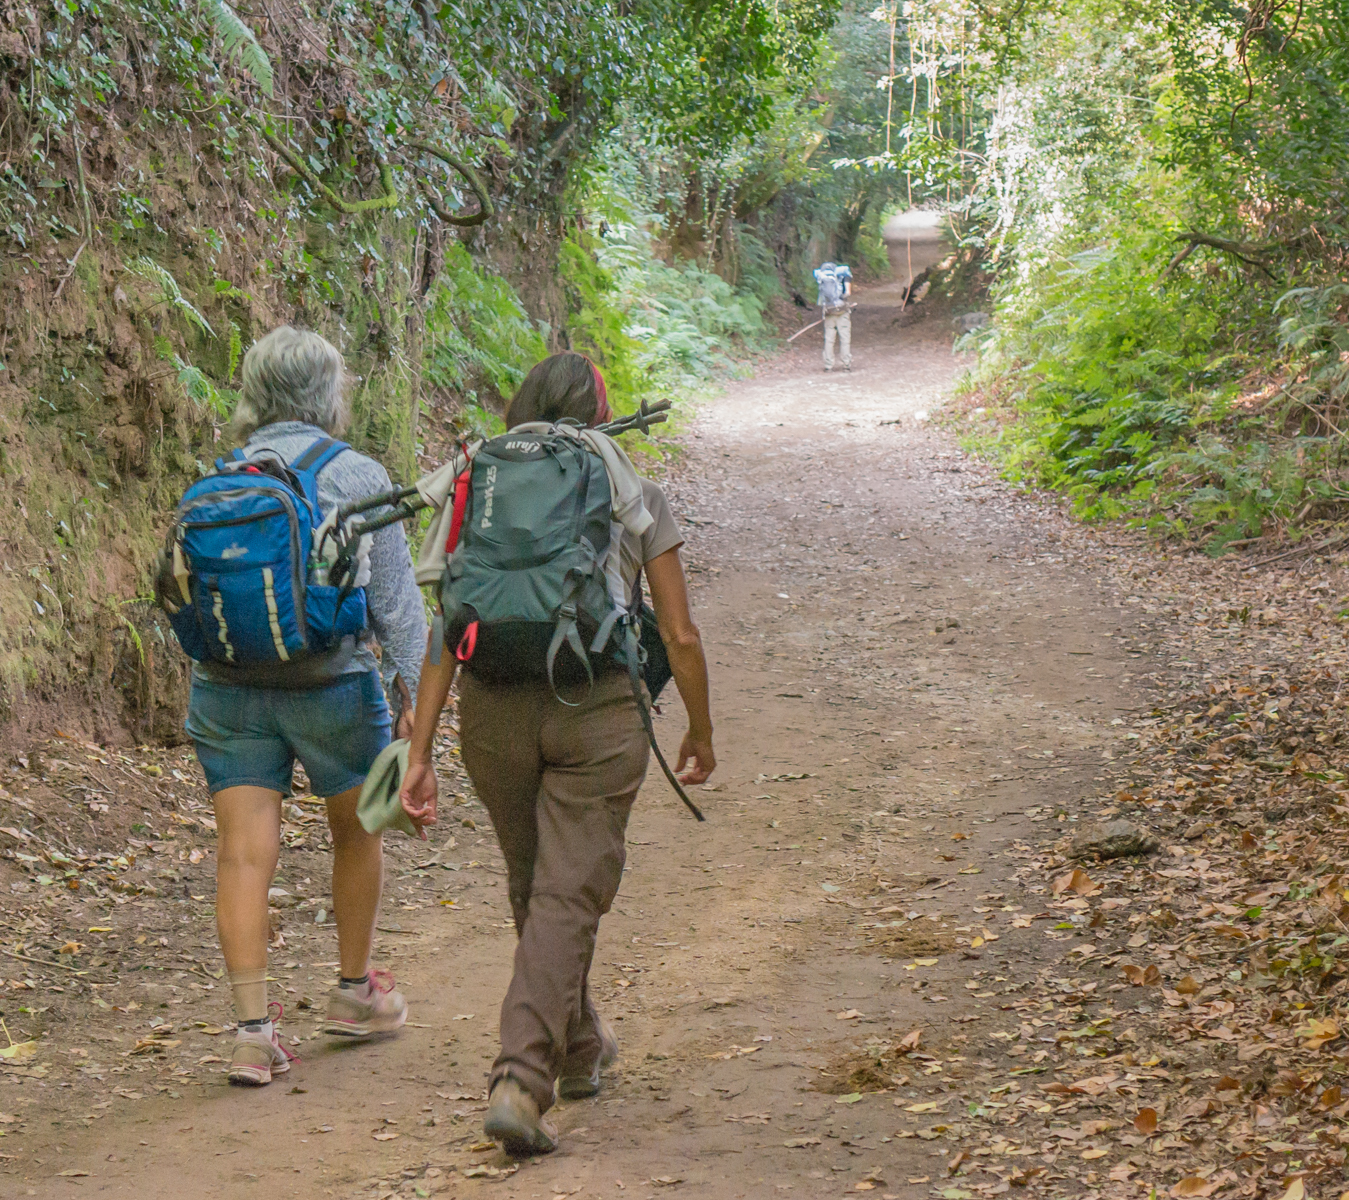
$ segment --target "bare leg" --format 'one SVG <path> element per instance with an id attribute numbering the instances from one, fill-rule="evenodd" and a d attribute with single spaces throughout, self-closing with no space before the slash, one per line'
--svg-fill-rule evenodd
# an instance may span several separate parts
<path id="1" fill-rule="evenodd" d="M 327 800 L 327 814 L 334 847 L 332 889 L 335 917 L 338 928 L 340 973 L 343 978 L 355 979 L 366 975 L 369 969 L 374 930 L 382 891 L 382 835 L 366 833 L 355 814 L 360 791 L 358 787 Z"/>
<path id="2" fill-rule="evenodd" d="M 217 900 L 217 926 L 226 968 L 232 974 L 266 969 L 269 934 L 267 893 L 277 867 L 280 835 L 280 792 L 258 787 L 241 786 L 224 789 L 212 796 L 218 827 Z M 265 1001 L 263 1013 L 239 1013 L 241 1018 L 265 1016 Z"/>

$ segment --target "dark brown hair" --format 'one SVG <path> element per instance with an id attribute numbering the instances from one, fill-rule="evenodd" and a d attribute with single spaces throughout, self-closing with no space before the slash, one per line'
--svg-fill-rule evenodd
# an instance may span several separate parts
<path id="1" fill-rule="evenodd" d="M 532 368 L 506 410 L 506 424 L 509 429 L 527 422 L 556 422 L 564 418 L 571 418 L 587 425 L 593 423 L 597 415 L 598 399 L 594 370 L 589 359 L 576 352 L 563 352 L 544 359 Z"/>

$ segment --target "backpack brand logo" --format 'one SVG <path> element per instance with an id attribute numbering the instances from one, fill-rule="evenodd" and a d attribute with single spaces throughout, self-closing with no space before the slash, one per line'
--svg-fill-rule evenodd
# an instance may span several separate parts
<path id="1" fill-rule="evenodd" d="M 480 529 L 491 528 L 491 518 L 493 507 L 494 489 L 497 476 L 497 466 L 490 466 L 487 473 L 487 487 L 484 498 L 485 503 L 483 516 L 480 523 Z"/>
<path id="2" fill-rule="evenodd" d="M 528 453 L 536 453 L 541 452 L 541 447 L 538 443 L 529 441 L 511 441 L 504 444 L 504 449 L 509 451 L 512 450 Z"/>
<path id="3" fill-rule="evenodd" d="M 245 556 L 249 553 L 247 548 L 237 544 L 233 544 L 222 551 L 219 557 L 223 560 L 229 560 Z"/>

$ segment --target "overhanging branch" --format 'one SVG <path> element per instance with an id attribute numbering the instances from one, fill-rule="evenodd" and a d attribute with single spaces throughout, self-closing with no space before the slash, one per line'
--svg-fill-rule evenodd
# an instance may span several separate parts
<path id="1" fill-rule="evenodd" d="M 467 180 L 479 202 L 479 211 L 465 216 L 457 216 L 451 213 L 426 182 L 422 180 L 423 192 L 439 219 L 448 224 L 461 227 L 479 226 L 494 216 L 495 208 L 486 187 L 478 174 L 470 165 L 444 149 L 422 141 L 409 141 L 407 146 L 439 159 L 455 170 Z"/>
<path id="2" fill-rule="evenodd" d="M 1165 280 L 1200 245 L 1220 250 L 1261 271 L 1273 281 L 1275 277 L 1262 257 L 1271 247 L 1252 245 L 1194 231 L 1187 231 L 1176 235 L 1175 240 L 1187 243 L 1173 257 L 1159 279 L 1159 283 Z"/>
<path id="3" fill-rule="evenodd" d="M 395 184 L 391 167 L 382 160 L 377 159 L 383 194 L 377 198 L 349 202 L 343 198 L 331 187 L 322 181 L 306 163 L 269 130 L 264 129 L 260 132 L 267 142 L 293 169 L 322 194 L 333 207 L 344 213 L 357 214 L 396 207 L 400 200 Z"/>

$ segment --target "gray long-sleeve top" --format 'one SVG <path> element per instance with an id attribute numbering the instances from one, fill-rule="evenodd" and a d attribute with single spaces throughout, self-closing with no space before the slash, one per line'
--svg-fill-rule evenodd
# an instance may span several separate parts
<path id="1" fill-rule="evenodd" d="M 416 584 L 410 552 L 401 524 L 393 524 L 373 534 L 370 556 L 371 577 L 366 589 L 370 626 L 382 649 L 383 677 L 387 687 L 396 671 L 415 697 L 427 640 L 427 625 L 423 598 Z M 392 490 L 393 485 L 385 468 L 374 460 L 348 448 L 331 461 L 317 476 L 317 490 L 322 514 L 336 506 Z M 300 457 L 315 441 L 328 436 L 321 428 L 301 422 L 285 421 L 258 428 L 243 447 L 250 458 L 260 451 L 271 450 L 289 463 Z M 337 652 L 330 656 L 330 672 L 319 667 L 319 676 L 369 672 L 378 666 L 367 637 L 352 653 Z M 199 676 L 222 683 L 236 683 L 239 677 L 220 665 L 196 663 Z"/>

